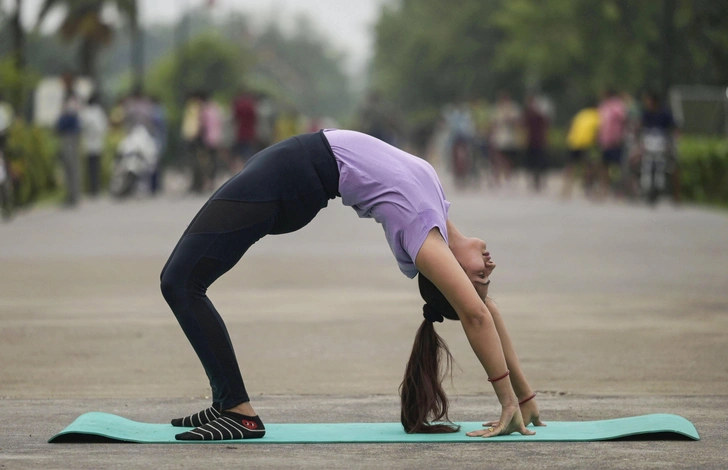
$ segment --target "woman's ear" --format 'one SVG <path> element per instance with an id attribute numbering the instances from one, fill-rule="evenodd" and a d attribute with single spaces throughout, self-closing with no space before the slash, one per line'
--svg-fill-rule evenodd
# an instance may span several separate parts
<path id="1" fill-rule="evenodd" d="M 440 235 L 438 229 L 433 229 L 428 235 L 417 256 L 415 262 L 419 272 L 431 282 L 456 314 L 456 318 L 462 318 L 462 315 L 478 315 L 482 312 L 483 300 L 479 297 L 470 280 L 456 260 L 453 254 Z M 428 303 L 431 299 L 425 298 Z M 437 308 L 441 306 L 434 304 Z M 446 314 L 443 308 L 442 313 Z"/>

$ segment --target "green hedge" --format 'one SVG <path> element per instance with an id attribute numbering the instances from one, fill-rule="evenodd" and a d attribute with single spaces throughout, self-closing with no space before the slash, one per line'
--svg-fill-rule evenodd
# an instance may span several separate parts
<path id="1" fill-rule="evenodd" d="M 21 206 L 35 202 L 41 197 L 57 189 L 55 173 L 58 144 L 52 131 L 27 124 L 21 120 L 16 120 L 11 127 L 8 135 L 7 150 L 7 155 L 15 182 L 15 204 Z"/>
<path id="2" fill-rule="evenodd" d="M 680 139 L 678 146 L 679 163 L 681 174 L 681 190 L 685 200 L 705 204 L 728 205 L 728 139 L 721 139 L 701 137 L 691 137 L 687 136 Z"/>

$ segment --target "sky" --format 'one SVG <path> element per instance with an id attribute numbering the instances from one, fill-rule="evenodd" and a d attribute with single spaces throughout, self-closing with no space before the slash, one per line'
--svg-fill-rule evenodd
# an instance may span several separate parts
<path id="1" fill-rule="evenodd" d="M 372 28 L 378 17 L 381 5 L 393 0 L 215 0 L 214 14 L 222 16 L 233 10 L 247 13 L 262 21 L 268 21 L 272 18 L 278 18 L 283 25 L 291 24 L 296 16 L 303 13 L 310 17 L 319 28 L 323 36 L 330 39 L 335 49 L 345 52 L 347 56 L 347 69 L 351 72 L 360 71 L 372 55 Z M 208 0 L 139 0 L 142 23 L 176 22 L 186 8 L 193 8 L 205 4 Z M 34 25 L 42 0 L 24 0 L 23 21 L 26 26 Z M 45 24 L 49 29 L 58 24 L 58 15 L 48 17 Z M 0 0 L 6 11 L 14 8 L 15 0 Z"/>

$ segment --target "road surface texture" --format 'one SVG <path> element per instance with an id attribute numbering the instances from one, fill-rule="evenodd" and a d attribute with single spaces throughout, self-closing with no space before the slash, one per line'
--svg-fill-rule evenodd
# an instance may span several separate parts
<path id="1" fill-rule="evenodd" d="M 495 194 L 482 189 L 460 192 L 446 187 L 452 205 L 450 217 L 463 233 L 485 239 L 498 266 L 492 277 L 491 294 L 501 306 L 527 376 L 538 392 L 543 420 L 593 420 L 652 413 L 676 413 L 692 420 L 703 438 L 700 442 L 516 443 L 505 444 L 209 446 L 51 445 L 44 442 L 84 411 L 105 411 L 140 420 L 159 422 L 208 406 L 206 376 L 159 291 L 159 272 L 177 240 L 205 199 L 172 194 L 120 203 L 108 200 L 86 201 L 76 210 L 35 209 L 0 227 L 0 468 L 728 468 L 726 413 L 728 389 L 728 215 L 711 209 L 662 205 L 656 209 L 615 202 L 599 204 L 512 191 Z M 373 220 L 361 220 L 337 199 L 308 226 L 293 235 L 266 237 L 207 292 L 227 322 L 254 406 L 265 422 L 321 422 L 398 421 L 397 390 L 416 330 L 422 318 L 416 283 L 400 274 L 379 226 Z M 449 388 L 453 420 L 470 421 L 497 419 L 500 407 L 458 323 L 437 324 L 458 362 Z"/>

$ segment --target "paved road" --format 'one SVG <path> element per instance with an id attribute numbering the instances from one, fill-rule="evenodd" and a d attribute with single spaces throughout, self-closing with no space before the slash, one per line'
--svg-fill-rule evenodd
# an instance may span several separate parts
<path id="1" fill-rule="evenodd" d="M 542 393 L 541 406 L 545 420 L 599 419 L 640 413 L 673 412 L 692 419 L 705 439 L 698 443 L 552 444 L 490 447 L 482 455 L 478 446 L 295 446 L 283 448 L 245 448 L 255 467 L 358 467 L 437 468 L 449 462 L 460 468 L 497 466 L 531 468 L 638 467 L 726 467 L 724 411 L 728 402 L 728 215 L 714 210 L 664 205 L 656 210 L 616 203 L 594 205 L 582 200 L 563 202 L 553 197 L 537 198 L 518 191 L 497 194 L 447 191 L 452 202 L 451 218 L 464 233 L 485 239 L 498 264 L 490 291 L 502 308 L 531 384 Z M 169 195 L 153 200 L 87 202 L 75 210 L 38 209 L 0 227 L 0 394 L 1 398 L 0 468 L 64 468 L 127 467 L 131 459 L 140 466 L 175 468 L 181 455 L 190 466 L 207 463 L 240 464 L 243 449 L 147 448 L 128 446 L 50 446 L 41 443 L 84 410 L 116 411 L 131 417 L 161 420 L 205 403 L 207 392 L 204 374 L 158 291 L 158 273 L 183 229 L 205 200 Z M 422 309 L 414 283 L 399 273 L 378 226 L 335 201 L 312 224 L 296 234 L 266 238 L 251 249 L 242 262 L 208 291 L 228 323 L 250 392 L 260 402 L 259 411 L 267 421 L 397 420 L 396 392 Z M 459 362 L 450 392 L 456 400 L 451 414 L 460 421 L 491 418 L 498 405 L 458 324 L 437 325 Z"/>

